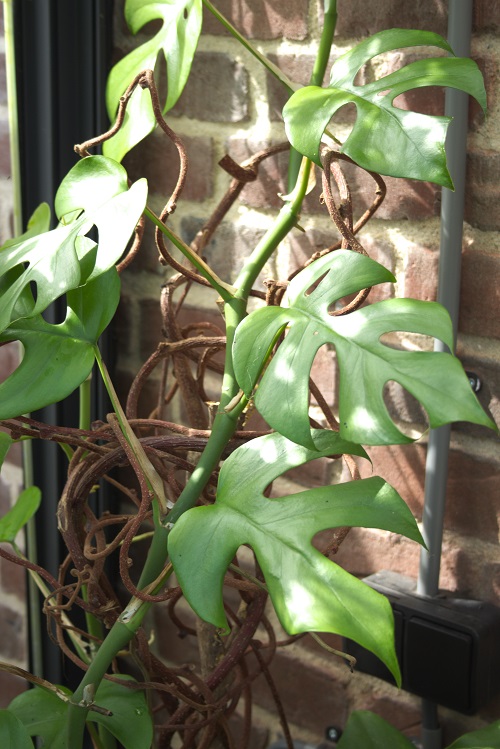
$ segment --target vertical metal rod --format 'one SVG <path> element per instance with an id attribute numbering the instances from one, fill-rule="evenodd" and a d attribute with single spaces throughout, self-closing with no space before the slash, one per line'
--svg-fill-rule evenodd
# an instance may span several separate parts
<path id="1" fill-rule="evenodd" d="M 443 187 L 442 194 L 440 252 L 437 300 L 447 308 L 452 320 L 455 344 L 457 335 L 459 310 L 461 262 L 465 189 L 468 113 L 468 94 L 452 89 L 446 89 L 445 115 L 454 118 L 447 137 L 446 148 L 448 166 L 455 188 L 454 192 Z M 433 596 L 438 594 L 441 559 L 451 427 L 447 425 L 430 431 L 427 454 L 422 533 L 428 549 L 421 552 L 417 591 L 420 595 Z M 470 56 L 470 46 L 473 0 L 449 0 L 448 23 L 448 40 L 456 56 L 466 57 Z M 437 705 L 429 700 L 422 700 L 422 749 L 440 749 L 442 745 L 441 732 L 439 725 Z M 447 350 L 441 341 L 436 341 L 435 351 Z"/>

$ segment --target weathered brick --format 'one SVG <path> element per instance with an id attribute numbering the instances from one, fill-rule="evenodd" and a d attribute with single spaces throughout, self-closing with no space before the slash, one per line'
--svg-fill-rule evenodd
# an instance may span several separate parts
<path id="1" fill-rule="evenodd" d="M 419 220 L 429 218 L 437 214 L 439 210 L 439 189 L 430 183 L 413 180 L 405 180 L 386 177 L 387 195 L 376 215 L 379 219 L 402 220 L 406 219 Z M 285 152 L 268 158 L 260 166 L 258 180 L 247 185 L 242 192 L 242 200 L 255 209 L 267 208 L 280 208 L 282 204 L 279 194 L 286 192 L 285 178 L 289 154 Z M 357 217 L 371 205 L 375 190 L 373 179 L 363 170 L 351 164 L 343 164 L 342 167 L 351 190 L 355 215 Z M 229 148 L 231 155 L 238 161 L 242 161 L 263 148 L 263 143 L 250 143 L 232 139 Z M 322 189 L 319 175 L 316 187 L 306 199 L 304 206 L 304 213 L 326 213 L 326 208 L 320 205 L 319 198 Z"/>
<path id="2" fill-rule="evenodd" d="M 305 669 L 303 660 L 292 655 L 283 650 L 277 653 L 270 667 L 270 672 L 283 704 L 288 720 L 304 729 L 321 733 L 330 716 L 335 716 L 336 721 L 343 725 L 347 719 L 348 704 L 345 690 L 336 686 L 327 670 L 318 669 L 311 664 Z M 270 711 L 274 711 L 274 702 L 262 675 L 255 682 L 255 699 L 257 704 Z"/>
<path id="3" fill-rule="evenodd" d="M 22 601 L 22 605 L 24 605 L 24 600 L 26 584 L 26 571 L 24 567 L 10 562 L 2 557 L 0 560 L 0 578 L 2 591 L 7 594 L 14 594 Z"/>
<path id="4" fill-rule="evenodd" d="M 480 251 L 473 248 L 466 248 L 463 254 L 461 282 L 461 300 L 459 320 L 459 330 L 464 333 L 495 338 L 500 338 L 500 317 L 496 312 L 500 307 L 500 285 L 498 281 L 500 270 L 500 253 L 489 253 Z"/>
<path id="5" fill-rule="evenodd" d="M 148 180 L 150 193 L 157 193 L 165 196 L 165 203 L 174 188 L 178 177 L 179 165 L 179 158 L 175 147 L 162 131 L 157 131 L 148 138 L 140 143 L 124 160 L 124 164 L 132 180 L 145 176 Z M 213 188 L 212 175 L 212 141 L 209 137 L 199 136 L 197 137 L 183 137 L 189 162 L 188 173 L 184 190 L 182 194 L 183 199 L 200 202 L 211 196 Z"/>
<path id="6" fill-rule="evenodd" d="M 202 254 L 216 273 L 225 281 L 231 283 L 241 269 L 245 260 L 254 249 L 264 233 L 264 229 L 243 224 L 231 222 L 226 220 L 219 226 L 211 240 Z M 199 219 L 187 217 L 181 220 L 181 235 L 185 242 L 191 242 L 204 223 Z M 260 280 L 269 276 L 269 271 L 264 270 Z"/>
<path id="7" fill-rule="evenodd" d="M 338 35 L 345 37 L 363 37 L 395 26 L 413 29 L 431 30 L 446 36 L 447 20 L 447 4 L 445 0 L 435 0 L 431 2 L 427 0 L 416 0 L 410 4 L 405 4 L 403 17 L 401 13 L 401 3 L 396 0 L 381 0 L 375 3 L 365 3 L 361 0 L 353 0 L 352 2 L 340 5 L 336 29 Z"/>
<path id="8" fill-rule="evenodd" d="M 500 369 L 495 351 L 490 351 L 480 344 L 473 345 L 459 336 L 457 347 L 457 355 L 465 370 L 479 377 L 480 388 L 476 395 L 486 412 L 490 415 L 497 425 L 500 425 Z M 491 439 L 496 440 L 496 436 L 483 427 L 465 423 L 458 423 L 455 428 L 472 436 L 484 439 L 489 435 Z"/>
<path id="9" fill-rule="evenodd" d="M 487 541 L 496 541 L 498 537 L 498 529 L 496 518 L 500 510 L 500 495 L 498 491 L 498 465 L 465 453 L 452 447 L 449 453 L 445 522 L 445 528 L 466 536 L 471 536 Z M 367 450 L 373 462 L 373 475 L 379 475 L 398 491 L 418 519 L 422 517 L 425 483 L 426 448 L 421 444 L 394 446 L 372 447 Z M 371 467 L 364 461 L 360 461 L 360 468 L 363 478 L 372 475 Z M 471 506 L 476 506 L 476 512 L 471 512 Z"/>
<path id="10" fill-rule="evenodd" d="M 473 30 L 491 33 L 499 32 L 500 26 L 500 7 L 497 0 L 482 0 L 473 4 Z"/>
<path id="11" fill-rule="evenodd" d="M 498 230 L 500 226 L 500 154 L 494 150 L 473 151 L 469 153 L 467 163 L 467 183 L 469 187 L 465 201 L 465 219 L 472 225 L 482 230 Z"/>
<path id="12" fill-rule="evenodd" d="M 293 40 L 304 40 L 307 36 L 308 0 L 289 0 L 285 4 L 279 0 L 228 0 L 220 0 L 217 4 L 217 9 L 242 33 L 249 38 L 253 38 L 265 40 L 284 37 Z M 223 34 L 227 33 L 220 23 L 205 9 L 203 27 L 205 33 L 214 34 Z"/>
<path id="13" fill-rule="evenodd" d="M 170 111 L 169 116 L 178 116 L 183 115 L 192 119 L 198 119 L 211 122 L 230 122 L 234 123 L 246 121 L 249 117 L 248 106 L 248 74 L 243 65 L 227 54 L 215 52 L 199 52 L 195 55 L 190 75 L 184 91 L 174 109 Z"/>
<path id="14" fill-rule="evenodd" d="M 28 685 L 24 679 L 4 671 L 0 671 L 0 709 L 6 709 L 14 698 L 26 690 Z"/>
<path id="15" fill-rule="evenodd" d="M 27 656 L 25 636 L 24 619 L 24 612 L 15 611 L 3 603 L 0 607 L 0 632 L 2 632 L 1 659 L 23 661 Z"/>
<path id="16" fill-rule="evenodd" d="M 439 252 L 437 247 L 433 247 L 421 246 L 414 243 L 409 244 L 404 279 L 404 296 L 408 298 L 413 298 L 425 301 L 435 301 L 437 292 L 439 257 Z"/>

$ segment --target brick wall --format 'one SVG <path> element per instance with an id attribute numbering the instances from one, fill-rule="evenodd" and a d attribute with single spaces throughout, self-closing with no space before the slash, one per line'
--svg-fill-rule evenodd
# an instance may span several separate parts
<path id="1" fill-rule="evenodd" d="M 227 152 L 240 160 L 264 144 L 284 140 L 280 112 L 285 99 L 279 85 L 206 14 L 204 31 L 187 89 L 168 121 L 186 141 L 191 161 L 190 182 L 172 225 L 189 240 L 227 187 L 228 177 L 212 166 Z M 483 384 L 478 398 L 499 422 L 500 363 L 499 320 L 500 239 L 499 180 L 500 147 L 499 122 L 500 8 L 493 0 L 475 2 L 472 54 L 485 74 L 490 110 L 486 121 L 473 103 L 470 109 L 466 219 L 463 250 L 459 353 L 465 367 L 478 374 Z M 500 495 L 498 439 L 485 429 L 459 424 L 452 431 L 441 587 L 500 604 L 500 567 L 498 554 Z M 299 737 L 319 741 L 324 725 L 343 724 L 351 708 L 372 708 L 407 732 L 418 732 L 420 701 L 368 676 L 347 674 L 345 667 L 323 653 L 315 644 L 302 642 L 278 655 L 273 672 L 284 693 L 286 709 Z M 394 290 L 384 289 L 386 293 L 429 300 L 436 299 L 440 190 L 429 184 L 388 179 L 388 198 L 374 221 L 363 231 L 364 241 L 375 257 L 395 271 L 398 281 Z M 217 7 L 293 78 L 304 84 L 308 80 L 321 14 L 317 0 L 294 0 L 286 3 L 273 0 L 218 0 Z M 153 349 L 160 334 L 160 315 L 156 300 L 165 272 L 157 263 L 152 242 L 124 280 L 124 298 L 120 319 L 119 369 L 125 382 Z M 262 180 L 245 188 L 239 208 L 235 208 L 206 253 L 226 279 L 239 267 L 239 261 L 269 225 L 280 203 L 277 193 L 284 188 L 278 172 L 287 160 L 278 158 L 265 164 Z M 443 0 L 422 0 L 405 4 L 405 16 L 401 18 L 401 3 L 390 0 L 375 3 L 339 0 L 339 17 L 333 56 L 339 55 L 364 36 L 394 26 L 428 29 L 446 35 L 448 4 Z M 337 560 L 361 577 L 384 568 L 417 577 L 419 550 L 415 544 L 382 532 L 355 530 L 340 550 Z M 415 445 L 371 449 L 374 470 L 397 487 L 419 520 L 422 513 L 426 444 L 425 437 Z M 169 161 L 171 150 L 156 133 L 127 159 L 131 175 L 149 177 L 154 203 L 161 204 L 160 194 L 170 186 Z M 287 263 L 287 252 L 293 256 L 326 246 L 333 229 L 321 206 L 309 200 L 301 222 L 306 232 L 293 234 L 284 246 L 277 264 Z M 472 719 L 442 709 L 446 740 L 471 727 L 498 716 L 498 701 Z M 410 429 L 424 426 L 421 413 L 405 394 L 392 387 L 387 397 Z M 190 661 L 196 653 L 180 643 L 159 612 L 160 650 L 166 657 L 174 651 Z M 408 97 L 408 104 L 432 114 L 443 112 L 443 91 L 427 88 Z M 256 691 L 257 719 L 273 726 L 268 693 L 264 685 Z M 416 52 L 388 54 L 380 64 L 382 72 L 391 71 Z M 132 46 L 122 22 L 118 21 L 117 56 Z M 213 300 L 200 293 L 191 304 L 213 316 Z M 355 184 L 354 192 L 361 205 L 363 184 Z M 340 137 L 349 125 L 349 113 L 340 124 Z M 175 644 L 169 644 L 169 630 Z"/>
<path id="2" fill-rule="evenodd" d="M 279 115 L 284 100 L 278 85 L 210 17 L 206 19 L 192 79 L 169 121 L 186 142 L 192 165 L 183 202 L 173 220 L 174 227 L 189 240 L 227 187 L 228 176 L 213 167 L 226 151 L 241 159 L 261 144 L 282 141 L 283 131 Z M 500 62 L 500 9 L 496 0 L 475 0 L 473 55 L 485 73 L 490 111 L 487 120 L 471 105 L 466 217 L 464 238 L 459 353 L 466 368 L 477 373 L 483 384 L 478 397 L 499 422 L 500 354 L 498 311 L 500 252 L 499 166 L 500 156 L 498 73 Z M 500 604 L 500 564 L 498 560 L 499 462 L 498 440 L 486 430 L 461 424 L 453 428 L 441 587 Z M 321 651 L 315 643 L 304 640 L 279 654 L 272 670 L 298 737 L 318 741 L 326 724 L 343 724 L 349 711 L 357 707 L 372 708 L 404 730 L 415 733 L 420 719 L 419 700 L 361 674 L 351 675 L 343 665 Z M 392 294 L 427 299 L 435 298 L 439 226 L 439 190 L 428 184 L 389 180 L 389 195 L 381 212 L 364 232 L 364 241 L 375 257 L 395 271 L 399 280 Z M 318 34 L 320 14 L 317 0 L 218 0 L 217 7 L 297 80 L 306 82 Z M 152 351 L 162 332 L 157 296 L 165 276 L 151 241 L 123 279 L 123 300 L 116 328 L 119 354 L 118 371 L 123 386 Z M 232 276 L 241 258 L 269 226 L 279 203 L 273 181 L 281 164 L 279 159 L 266 165 L 262 182 L 245 188 L 241 204 L 226 221 L 208 251 L 218 272 Z M 340 0 L 335 56 L 367 34 L 396 25 L 446 32 L 447 3 L 443 0 L 419 0 L 405 5 L 405 17 L 401 19 L 401 3 L 391 0 L 376 3 Z M 363 575 L 386 568 L 416 577 L 419 549 L 407 541 L 378 532 L 354 530 L 336 559 L 356 574 Z M 392 483 L 421 518 L 425 462 L 425 439 L 412 446 L 372 449 L 374 470 Z M 0 568 L 0 659 L 25 662 L 24 626 L 19 623 L 23 581 Z M 154 205 L 159 206 L 172 183 L 169 145 L 156 133 L 127 159 L 131 176 L 148 176 Z M 278 264 L 323 245 L 332 234 L 331 223 L 317 205 L 309 201 L 302 221 L 306 234 L 295 233 L 284 245 Z M 11 235 L 11 205 L 2 40 L 0 40 L 0 238 Z M 446 741 L 462 731 L 498 716 L 498 700 L 472 719 L 442 709 Z M 195 659 L 195 654 L 169 630 L 160 609 L 158 615 L 159 649 L 167 658 L 173 646 L 178 658 Z M 391 390 L 388 396 L 411 429 L 422 424 L 421 414 L 404 394 Z M 276 722 L 264 684 L 256 692 L 256 722 L 275 730 Z M 21 480 L 16 457 L 6 466 L 10 487 L 1 486 L 0 511 L 4 511 Z M 120 16 L 122 1 L 117 2 L 116 57 L 136 43 L 127 34 Z M 212 298 L 200 293 L 191 302 L 194 314 L 217 320 Z M 429 90 L 422 99 L 434 114 L 442 108 L 442 92 Z M 0 377 L 5 377 L 17 352 L 1 350 Z M 0 703 L 10 700 L 12 683 L 4 687 L 0 671 Z M 387 70 L 404 61 L 400 54 L 383 60 Z M 348 115 L 340 124 L 340 137 L 349 125 Z M 147 399 L 141 405 L 144 414 L 150 408 Z"/>
<path id="3" fill-rule="evenodd" d="M 4 560 L 0 558 L 0 661 L 6 661 L 27 668 L 25 585 L 24 571 L 19 567 L 14 568 Z M 0 11 L 0 245 L 8 238 L 12 236 L 12 188 L 10 168 L 8 117 L 7 108 L 3 7 Z M 0 478 L 0 517 L 7 511 L 17 496 L 22 486 L 21 454 L 19 445 L 10 451 L 4 464 Z M 24 686 L 20 679 L 0 670 L 0 708 L 5 707 L 10 701 Z M 15 368 L 18 355 L 16 344 L 9 344 L 0 348 L 0 381 L 4 380 Z"/>

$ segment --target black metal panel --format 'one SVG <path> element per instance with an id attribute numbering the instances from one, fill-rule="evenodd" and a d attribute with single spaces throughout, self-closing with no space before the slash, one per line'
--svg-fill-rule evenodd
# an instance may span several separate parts
<path id="1" fill-rule="evenodd" d="M 24 225 L 37 206 L 44 201 L 52 205 L 55 193 L 61 180 L 77 159 L 72 146 L 107 128 L 104 100 L 105 83 L 111 55 L 112 0 L 14 0 L 17 87 L 20 133 L 22 208 Z M 40 441 L 34 444 L 34 480 L 42 490 L 43 502 L 37 517 L 37 542 L 39 563 L 56 575 L 64 551 L 55 524 L 56 503 L 65 481 L 66 459 L 55 444 Z M 46 408 L 33 416 L 48 423 L 72 426 L 78 425 L 78 407 L 76 397 Z M 71 676 L 63 666 L 59 652 L 45 635 L 43 646 L 44 677 L 57 683 L 71 682 Z M 59 322 L 65 315 L 65 306 L 60 299 L 44 315 L 48 321 Z M 94 386 L 93 402 L 102 404 L 105 399 L 99 386 Z"/>

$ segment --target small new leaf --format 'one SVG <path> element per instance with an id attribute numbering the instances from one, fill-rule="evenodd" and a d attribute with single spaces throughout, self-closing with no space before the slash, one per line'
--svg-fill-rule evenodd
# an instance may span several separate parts
<path id="1" fill-rule="evenodd" d="M 495 429 L 495 425 L 484 412 L 471 389 L 469 381 L 458 359 L 448 353 L 394 350 L 379 340 L 386 333 L 401 331 L 433 336 L 452 348 L 453 336 L 450 318 L 445 309 L 437 303 L 402 299 L 391 299 L 361 308 L 345 316 L 336 317 L 328 314 L 329 308 L 338 300 L 360 289 L 394 279 L 392 274 L 376 262 L 360 254 L 346 250 L 333 253 L 317 260 L 296 276 L 290 284 L 280 307 L 265 307 L 252 312 L 237 328 L 234 343 L 235 375 L 246 396 L 250 397 L 269 355 L 270 349 L 278 334 L 287 330 L 286 336 L 266 369 L 255 393 L 255 406 L 273 429 L 310 449 L 314 448 L 309 422 L 309 380 L 313 361 L 319 348 L 326 344 L 333 344 L 336 350 L 340 375 L 339 410 L 340 432 L 345 439 L 367 445 L 398 444 L 413 441 L 396 427 L 384 403 L 383 390 L 388 381 L 397 381 L 416 398 L 426 409 L 432 428 L 463 419 Z"/>
<path id="2" fill-rule="evenodd" d="M 115 118 L 120 98 L 136 76 L 145 69 L 154 70 L 159 56 L 162 52 L 167 65 L 167 94 L 163 109 L 163 115 L 175 105 L 187 81 L 201 29 L 202 15 L 202 0 L 127 0 L 125 7 L 125 16 L 131 30 L 135 35 L 147 22 L 161 20 L 162 26 L 155 36 L 132 51 L 114 66 L 108 78 L 106 100 L 110 119 Z M 128 104 L 123 125 L 115 136 L 104 144 L 104 153 L 120 162 L 128 151 L 155 128 L 155 120 L 148 91 L 137 87 Z"/>
<path id="3" fill-rule="evenodd" d="M 332 67 L 329 87 L 310 86 L 300 89 L 288 100 L 283 112 L 288 137 L 293 147 L 320 165 L 319 149 L 324 130 L 335 113 L 346 104 L 354 103 L 358 114 L 354 127 L 340 150 L 364 168 L 385 175 L 431 181 L 449 188 L 453 187 L 446 163 L 444 144 L 450 118 L 427 115 L 401 109 L 393 104 L 396 97 L 413 89 L 429 86 L 445 86 L 462 90 L 475 98 L 486 109 L 486 96 L 482 76 L 476 64 L 470 59 L 451 57 L 441 57 L 419 60 L 373 82 L 363 85 L 355 85 L 354 80 L 361 67 L 375 56 L 395 49 L 417 46 L 433 46 L 453 54 L 447 42 L 435 33 L 402 29 L 393 29 L 378 33 L 358 45 L 335 61 Z"/>
<path id="4" fill-rule="evenodd" d="M 264 493 L 269 484 L 284 472 L 320 457 L 345 453 L 365 456 L 363 449 L 342 439 L 338 433 L 317 430 L 314 435 L 316 449 L 309 450 L 275 433 L 253 440 L 233 452 L 221 468 L 215 505 L 190 509 L 175 523 L 169 539 L 169 550 L 174 568 L 187 600 L 201 618 L 221 628 L 227 627 L 222 598 L 222 587 L 225 572 L 240 546 L 248 543 L 255 552 L 277 614 L 284 629 L 291 634 L 308 631 L 333 632 L 350 637 L 376 654 L 399 679 L 399 670 L 393 647 L 393 618 L 387 599 L 380 595 L 322 555 L 310 542 L 318 531 L 341 526 L 375 527 L 399 533 L 421 543 L 421 537 L 410 511 L 394 489 L 377 477 L 334 486 L 319 487 L 278 499 L 268 499 Z"/>

